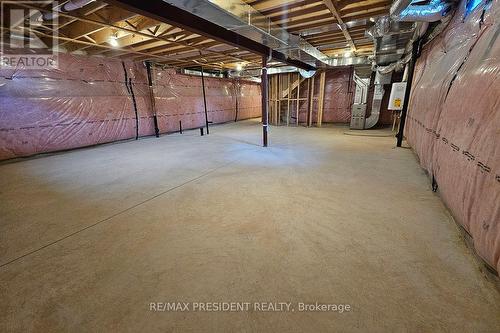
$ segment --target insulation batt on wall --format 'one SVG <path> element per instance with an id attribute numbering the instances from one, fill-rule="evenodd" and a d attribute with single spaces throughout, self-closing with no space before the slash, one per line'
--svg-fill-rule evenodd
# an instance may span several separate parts
<path id="1" fill-rule="evenodd" d="M 325 85 L 324 110 L 323 113 L 323 122 L 330 122 L 349 123 L 351 116 L 351 108 L 354 96 L 355 84 L 352 78 L 353 74 L 353 67 L 348 67 L 346 68 L 336 68 L 326 72 Z M 312 119 L 316 119 L 315 113 Z M 319 89 L 314 90 L 319 92 Z"/>
<path id="2" fill-rule="evenodd" d="M 416 64 L 414 80 L 405 132 L 408 142 L 418 155 L 421 164 L 437 181 L 440 194 L 457 222 L 461 224 L 472 237 L 478 254 L 493 267 L 500 271 L 500 88 L 500 43 L 498 37 L 500 21 L 500 0 L 495 0 L 485 6 L 484 3 L 476 8 L 464 20 L 466 3 L 462 1 L 457 12 L 446 30 L 424 48 L 422 53 Z"/>
<path id="3" fill-rule="evenodd" d="M 325 82 L 324 101 L 322 121 L 326 123 L 349 123 L 351 116 L 351 108 L 353 101 L 355 88 L 355 84 L 352 78 L 353 72 L 353 67 L 339 67 L 325 70 Z M 299 119 L 300 123 L 305 123 L 307 119 L 308 105 L 307 101 L 300 102 Z M 308 82 L 304 81 L 301 85 L 300 90 L 300 98 L 307 98 L 308 94 Z M 320 82 L 319 75 L 316 75 L 314 85 L 314 96 L 318 97 L 320 89 Z M 318 104 L 317 99 L 313 101 L 312 114 L 313 124 L 317 118 Z"/>
<path id="4" fill-rule="evenodd" d="M 137 109 L 140 136 L 153 135 L 154 131 L 148 88 L 146 70 L 142 62 L 124 62 L 110 59 L 63 54 L 59 54 L 59 68 L 38 70 L 0 68 L 0 160 L 46 152 L 56 151 L 134 138 L 136 130 L 136 116 L 131 93 L 125 83 L 125 74 L 131 80 Z M 172 69 L 163 70 L 156 67 L 154 81 L 155 101 L 160 133 L 178 131 L 180 119 L 184 129 L 204 126 L 205 119 L 200 77 L 176 74 Z M 238 119 L 257 117 L 261 115 L 260 86 L 255 83 L 233 79 L 206 78 L 207 107 L 209 120 L 218 123 L 235 120 L 236 97 L 238 99 Z"/>

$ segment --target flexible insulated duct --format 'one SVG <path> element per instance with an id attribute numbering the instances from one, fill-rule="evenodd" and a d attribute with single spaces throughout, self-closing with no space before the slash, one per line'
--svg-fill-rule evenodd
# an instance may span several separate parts
<path id="1" fill-rule="evenodd" d="M 435 22 L 440 20 L 449 13 L 454 3 L 446 1 L 440 0 L 432 0 L 426 4 L 422 4 L 422 1 L 412 0 L 410 4 L 401 10 L 402 2 L 403 1 L 397 2 L 401 5 L 391 11 L 391 17 L 398 21 L 414 22 L 418 21 L 423 22 Z"/>
<path id="2" fill-rule="evenodd" d="M 389 12 L 391 17 L 396 17 L 405 9 L 412 3 L 412 0 L 397 0 L 392 3 L 392 4 Z"/>

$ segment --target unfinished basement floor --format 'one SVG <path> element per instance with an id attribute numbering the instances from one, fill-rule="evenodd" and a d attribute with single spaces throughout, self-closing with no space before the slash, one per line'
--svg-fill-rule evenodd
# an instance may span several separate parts
<path id="1" fill-rule="evenodd" d="M 300 332 L 436 332 L 497 332 L 500 325 L 500 297 L 494 285 L 483 276 L 480 266 L 465 244 L 438 195 L 431 191 L 429 182 L 410 149 L 395 149 L 393 137 L 360 137 L 343 134 L 345 127 L 311 128 L 271 128 L 269 149 L 260 148 L 261 127 L 257 120 L 214 126 L 210 135 L 201 137 L 197 131 L 99 146 L 0 165 L 1 263 L 0 331 L 97 331 Z M 349 304 L 353 310 L 344 312 L 206 312 L 150 312 L 151 302 L 232 302 L 292 302 Z"/>

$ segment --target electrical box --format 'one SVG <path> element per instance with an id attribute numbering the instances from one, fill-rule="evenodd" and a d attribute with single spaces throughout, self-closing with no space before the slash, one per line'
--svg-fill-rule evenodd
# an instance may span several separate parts
<path id="1" fill-rule="evenodd" d="M 406 89 L 406 82 L 396 82 L 392 84 L 392 87 L 390 95 L 388 109 L 391 110 L 402 110 L 403 106 L 405 93 Z"/>
<path id="2" fill-rule="evenodd" d="M 351 119 L 350 126 L 351 129 L 364 129 L 365 120 L 366 114 L 366 104 L 353 104 L 352 109 Z"/>

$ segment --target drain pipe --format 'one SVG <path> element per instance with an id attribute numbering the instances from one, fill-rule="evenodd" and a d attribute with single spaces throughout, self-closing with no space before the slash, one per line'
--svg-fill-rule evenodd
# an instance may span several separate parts
<path id="1" fill-rule="evenodd" d="M 412 84 L 414 73 L 415 64 L 418 57 L 418 53 L 420 45 L 421 39 L 417 39 L 419 40 L 414 41 L 412 45 L 412 51 L 410 60 L 408 64 L 408 77 L 404 99 L 403 108 L 401 112 L 401 116 L 399 130 L 396 136 L 397 138 L 397 147 L 401 147 L 404 135 L 404 129 L 406 120 L 409 101 Z"/>

